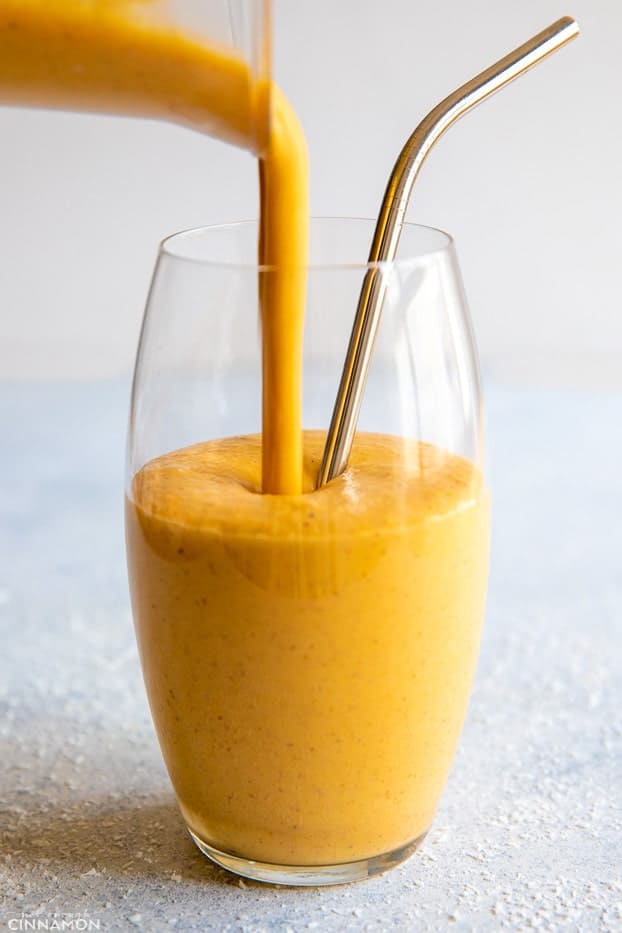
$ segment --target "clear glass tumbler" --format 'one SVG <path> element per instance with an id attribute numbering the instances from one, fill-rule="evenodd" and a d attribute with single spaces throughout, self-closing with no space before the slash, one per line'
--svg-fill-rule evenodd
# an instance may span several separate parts
<path id="1" fill-rule="evenodd" d="M 263 278 L 276 272 L 256 267 L 258 224 L 246 223 L 187 231 L 162 242 L 138 349 L 130 416 L 126 496 L 128 566 L 136 630 L 147 691 L 162 751 L 187 827 L 200 850 L 222 866 L 249 878 L 285 884 L 331 884 L 364 878 L 399 863 L 415 849 L 430 827 L 461 731 L 478 652 L 488 569 L 489 503 L 483 474 L 482 413 L 477 359 L 453 242 L 439 230 L 410 225 L 403 229 L 400 260 L 378 266 L 386 284 L 385 303 L 355 442 L 347 472 L 318 491 L 314 485 L 361 283 L 374 221 L 322 218 L 312 222 L 304 343 L 304 493 L 294 497 L 261 494 L 261 363 L 258 301 Z"/>

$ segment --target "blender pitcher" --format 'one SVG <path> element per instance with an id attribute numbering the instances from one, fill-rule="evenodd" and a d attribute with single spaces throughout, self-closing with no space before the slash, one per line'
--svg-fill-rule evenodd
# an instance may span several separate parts
<path id="1" fill-rule="evenodd" d="M 270 60 L 270 0 L 0 0 L 0 104 L 146 117 L 179 123 L 259 154 L 267 140 Z"/>

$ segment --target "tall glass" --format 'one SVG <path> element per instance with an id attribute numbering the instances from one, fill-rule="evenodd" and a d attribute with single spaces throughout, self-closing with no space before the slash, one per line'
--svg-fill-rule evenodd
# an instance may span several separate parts
<path id="1" fill-rule="evenodd" d="M 259 333 L 259 291 L 274 270 L 256 268 L 257 224 L 246 223 L 188 231 L 169 238 L 161 246 L 144 319 L 135 372 L 129 431 L 126 498 L 128 564 L 135 624 L 146 686 L 164 758 L 188 829 L 199 849 L 219 864 L 246 877 L 286 884 L 329 884 L 363 878 L 399 863 L 417 847 L 430 827 L 461 731 L 477 657 L 487 578 L 489 527 L 488 495 L 483 477 L 482 411 L 476 354 L 452 239 L 438 230 L 410 225 L 403 230 L 400 260 L 380 266 L 387 285 L 383 315 L 348 471 L 319 491 L 314 485 L 358 295 L 367 267 L 361 262 L 373 234 L 373 220 L 321 219 L 312 221 L 304 345 L 305 494 L 296 497 L 260 494 L 261 359 Z"/>

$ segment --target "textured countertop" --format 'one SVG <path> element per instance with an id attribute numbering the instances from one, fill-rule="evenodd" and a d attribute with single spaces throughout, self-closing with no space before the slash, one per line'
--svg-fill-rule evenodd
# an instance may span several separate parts
<path id="1" fill-rule="evenodd" d="M 126 383 L 0 385 L 0 631 L 0 929 L 44 929 L 272 931 L 493 930 L 622 930 L 622 674 L 622 395 L 488 389 L 488 428 L 494 507 L 493 558 L 486 628 L 476 683 L 462 742 L 434 825 L 421 851 L 393 872 L 361 884 L 323 889 L 282 889 L 241 881 L 210 865 L 187 838 L 170 789 L 148 713 L 132 631 L 125 574 L 121 498 L 127 387 Z"/>

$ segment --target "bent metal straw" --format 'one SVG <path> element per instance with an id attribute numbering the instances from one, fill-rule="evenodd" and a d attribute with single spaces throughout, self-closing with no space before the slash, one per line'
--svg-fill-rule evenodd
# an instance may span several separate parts
<path id="1" fill-rule="evenodd" d="M 381 312 L 386 287 L 381 265 L 374 264 L 394 261 L 396 255 L 402 228 L 413 186 L 423 162 L 434 145 L 451 125 L 474 107 L 578 35 L 579 27 L 574 19 L 568 16 L 560 19 L 459 88 L 442 101 L 422 120 L 404 146 L 393 169 L 385 192 L 368 259 L 369 265 L 362 287 L 317 481 L 318 488 L 342 473 L 348 463 Z"/>

